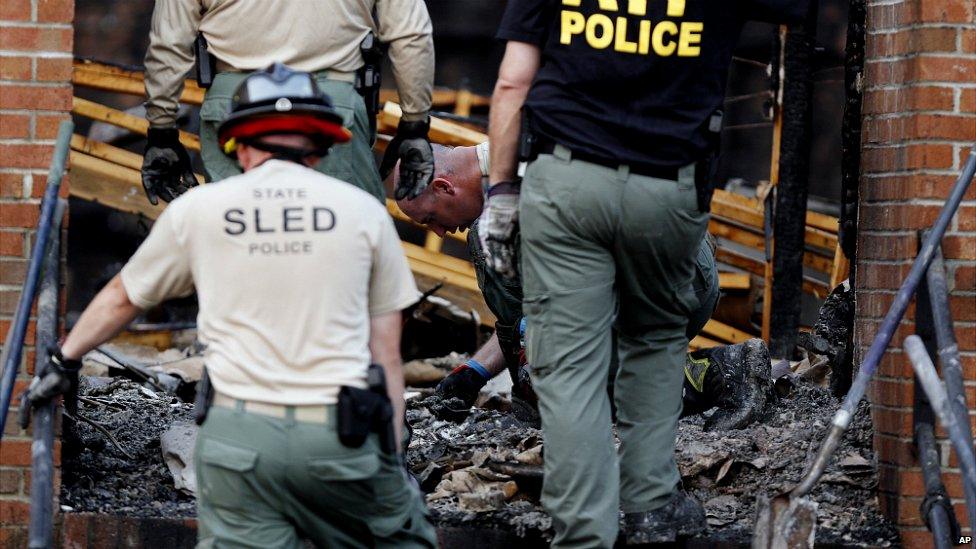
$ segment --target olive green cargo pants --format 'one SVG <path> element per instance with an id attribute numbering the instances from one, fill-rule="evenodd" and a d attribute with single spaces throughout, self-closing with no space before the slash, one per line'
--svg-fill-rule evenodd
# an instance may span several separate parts
<path id="1" fill-rule="evenodd" d="M 322 91 L 329 96 L 335 109 L 342 117 L 345 125 L 352 133 L 352 139 L 347 143 L 334 145 L 327 156 L 315 168 L 321 172 L 352 184 L 368 192 L 381 201 L 385 201 L 385 193 L 372 152 L 372 144 L 374 136 L 370 134 L 368 114 L 363 100 L 351 83 L 326 78 L 325 73 L 316 73 L 316 81 Z M 200 137 L 201 143 L 201 153 L 208 181 L 218 181 L 242 172 L 235 160 L 225 155 L 220 149 L 217 139 L 217 128 L 230 112 L 232 97 L 237 87 L 249 73 L 222 72 L 216 76 L 211 87 L 207 91 L 200 111 L 201 121 Z"/>
<path id="2" fill-rule="evenodd" d="M 395 457 L 380 452 L 376 435 L 371 436 L 361 448 L 348 448 L 339 442 L 332 413 L 327 424 L 296 421 L 214 406 L 198 435 L 195 460 L 198 489 L 199 547 L 305 548 L 304 539 L 310 540 L 316 547 L 382 547 L 435 548 L 436 539 L 419 492 L 407 481 L 404 470 Z"/>
<path id="3" fill-rule="evenodd" d="M 628 512 L 653 510 L 664 505 L 680 480 L 674 457 L 676 429 L 681 406 L 687 319 L 698 304 L 691 285 L 695 270 L 695 257 L 707 226 L 707 215 L 698 212 L 692 168 L 682 169 L 678 182 L 630 174 L 627 167 L 609 168 L 571 158 L 569 150 L 558 146 L 552 155 L 542 155 L 527 167 L 520 194 L 521 266 L 525 295 L 528 357 L 539 402 L 546 447 L 543 505 L 553 518 L 556 547 L 612 547 L 618 531 L 618 509 Z M 611 357 L 611 327 L 616 321 L 620 364 L 615 385 L 620 450 L 615 452 L 605 377 Z"/>

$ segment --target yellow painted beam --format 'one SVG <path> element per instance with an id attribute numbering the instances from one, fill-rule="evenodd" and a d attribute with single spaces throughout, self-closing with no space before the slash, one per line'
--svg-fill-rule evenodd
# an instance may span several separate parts
<path id="1" fill-rule="evenodd" d="M 149 124 L 147 120 L 101 104 L 78 97 L 73 98 L 72 113 L 82 116 L 114 125 L 144 136 L 147 134 Z M 197 135 L 180 130 L 180 142 L 188 149 L 200 152 L 200 141 Z"/>
<path id="2" fill-rule="evenodd" d="M 719 272 L 719 285 L 722 290 L 735 291 L 748 290 L 751 286 L 751 278 L 749 274 L 745 273 Z"/>

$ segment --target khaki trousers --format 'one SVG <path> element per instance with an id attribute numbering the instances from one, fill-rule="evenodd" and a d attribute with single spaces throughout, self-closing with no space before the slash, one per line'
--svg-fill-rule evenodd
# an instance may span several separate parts
<path id="1" fill-rule="evenodd" d="M 542 155 L 527 167 L 520 194 L 521 264 L 525 296 L 523 306 L 527 322 L 527 348 L 545 436 L 545 474 L 542 503 L 553 518 L 556 547 L 612 547 L 618 532 L 618 509 L 628 512 L 652 510 L 664 505 L 680 480 L 674 457 L 676 426 L 681 410 L 688 318 L 700 304 L 692 289 L 696 256 L 706 229 L 708 215 L 698 212 L 692 167 L 682 169 L 678 182 L 631 174 L 625 166 L 615 169 L 573 159 L 567 149 L 558 146 L 552 155 Z M 615 384 L 620 450 L 615 451 L 606 378 L 612 351 L 611 329 L 616 322 L 620 365 Z"/>

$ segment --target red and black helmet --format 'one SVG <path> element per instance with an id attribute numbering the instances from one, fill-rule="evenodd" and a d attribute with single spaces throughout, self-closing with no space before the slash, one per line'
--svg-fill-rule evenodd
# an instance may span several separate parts
<path id="1" fill-rule="evenodd" d="M 262 136 L 277 134 L 302 134 L 312 139 L 323 154 L 334 143 L 348 142 L 352 133 L 343 126 L 341 117 L 333 108 L 330 98 L 320 90 L 311 74 L 294 70 L 280 63 L 275 63 L 265 69 L 252 73 L 238 87 L 232 99 L 231 113 L 218 128 L 218 142 L 224 152 L 230 155 L 234 154 L 238 143 L 250 141 Z"/>

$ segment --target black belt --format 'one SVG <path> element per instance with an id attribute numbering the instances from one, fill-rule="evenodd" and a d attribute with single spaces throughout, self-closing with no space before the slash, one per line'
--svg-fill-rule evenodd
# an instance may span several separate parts
<path id="1" fill-rule="evenodd" d="M 678 176 L 680 168 L 670 167 L 665 167 L 656 165 L 639 163 L 626 163 L 597 156 L 585 153 L 580 153 L 561 145 L 571 152 L 572 159 L 580 160 L 614 169 L 624 166 L 629 168 L 630 173 L 650 177 L 674 181 L 678 181 Z M 537 144 L 538 154 L 553 154 L 555 147 L 561 146 L 554 142 L 543 140 Z"/>

